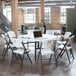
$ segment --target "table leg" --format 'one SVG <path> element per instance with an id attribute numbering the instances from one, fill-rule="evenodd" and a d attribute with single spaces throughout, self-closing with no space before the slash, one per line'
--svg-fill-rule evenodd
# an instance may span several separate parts
<path id="1" fill-rule="evenodd" d="M 35 63 L 36 61 L 36 41 L 35 43 Z"/>
<path id="2" fill-rule="evenodd" d="M 37 40 L 35 43 L 35 61 L 36 63 L 37 55 L 37 49 L 39 49 L 39 42 Z"/>

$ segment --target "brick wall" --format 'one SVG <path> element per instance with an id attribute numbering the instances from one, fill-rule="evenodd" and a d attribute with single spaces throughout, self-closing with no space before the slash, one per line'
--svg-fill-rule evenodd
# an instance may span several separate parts
<path id="1" fill-rule="evenodd" d="M 51 7 L 51 24 L 48 24 L 50 25 L 46 28 L 51 29 L 60 29 L 60 7 Z M 26 23 L 24 20 L 24 15 L 25 17 L 24 13 L 25 14 L 23 9 L 21 8 L 19 8 L 18 13 L 18 24 L 20 25 Z M 38 9 L 37 7 L 35 12 L 36 14 L 36 23 L 39 23 L 39 15 L 38 17 L 39 13 Z"/>
<path id="2" fill-rule="evenodd" d="M 36 21 L 35 23 L 37 23 L 35 24 L 39 23 L 39 8 L 35 8 L 35 12 L 36 16 L 35 15 L 36 19 L 35 17 Z"/>
<path id="3" fill-rule="evenodd" d="M 24 20 L 24 9 L 20 8 L 18 10 L 18 25 L 21 25 L 25 23 Z"/>
<path id="4" fill-rule="evenodd" d="M 51 7 L 51 29 L 59 29 L 60 27 L 60 7 Z"/>
<path id="5" fill-rule="evenodd" d="M 0 0 L 0 12 L 3 12 L 2 7 L 2 0 Z"/>

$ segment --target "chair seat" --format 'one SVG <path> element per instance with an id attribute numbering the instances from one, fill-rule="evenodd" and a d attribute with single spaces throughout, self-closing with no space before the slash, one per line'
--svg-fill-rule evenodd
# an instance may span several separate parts
<path id="1" fill-rule="evenodd" d="M 66 44 L 66 41 L 57 41 L 58 44 Z"/>
<path id="2" fill-rule="evenodd" d="M 11 46 L 19 48 L 23 48 L 22 44 L 20 43 L 22 42 L 16 39 L 13 40 L 12 38 L 12 41 L 13 45 Z M 15 41 L 14 42 L 14 40 L 15 40 Z"/>
<path id="3" fill-rule="evenodd" d="M 57 56 L 57 60 L 59 57 L 62 57 L 64 55 L 64 53 L 66 54 L 67 57 L 70 65 L 71 61 L 70 59 L 72 57 L 74 59 L 74 56 L 72 51 L 72 47 L 71 44 L 72 44 L 73 36 L 70 37 L 69 35 L 70 35 L 70 33 L 69 34 L 68 33 L 64 36 L 64 40 L 66 40 L 66 42 L 64 41 L 63 42 L 58 42 L 60 45 L 57 46 L 57 51 L 59 49 L 60 52 L 59 52 L 59 55 Z M 61 51 L 60 50 L 61 50 Z"/>
<path id="4" fill-rule="evenodd" d="M 22 48 L 19 49 L 18 47 L 18 49 L 13 51 L 14 53 L 22 55 L 24 54 L 24 49 Z M 29 54 L 34 54 L 34 50 L 33 49 L 31 50 L 32 49 L 27 49 L 27 52 L 29 52 Z"/>
<path id="5" fill-rule="evenodd" d="M 60 49 L 63 49 L 64 45 L 60 45 L 56 48 Z"/>
<path id="6" fill-rule="evenodd" d="M 11 38 L 16 37 L 16 35 L 14 31 L 8 31 L 7 33 Z"/>
<path id="7" fill-rule="evenodd" d="M 56 48 L 60 49 L 63 49 L 64 45 L 60 45 Z M 70 46 L 66 46 L 67 51 L 68 50 L 72 49 L 72 47 Z"/>
<path id="8" fill-rule="evenodd" d="M 42 49 L 41 50 L 41 54 L 43 55 L 47 55 L 45 54 L 49 55 L 54 54 L 54 53 L 51 48 L 44 48 Z"/>
<path id="9" fill-rule="evenodd" d="M 12 52 L 18 54 L 23 55 L 24 53 L 24 49 L 16 49 L 18 50 L 15 50 Z"/>
<path id="10" fill-rule="evenodd" d="M 65 47 L 68 49 L 66 50 L 69 50 L 73 48 L 70 46 Z"/>
<path id="11" fill-rule="evenodd" d="M 30 50 L 35 50 L 35 45 L 33 44 L 29 44 L 27 48 Z"/>
<path id="12" fill-rule="evenodd" d="M 7 48 L 7 45 L 5 43 L 4 48 Z"/>
<path id="13" fill-rule="evenodd" d="M 35 50 L 35 47 L 29 47 L 28 50 Z"/>

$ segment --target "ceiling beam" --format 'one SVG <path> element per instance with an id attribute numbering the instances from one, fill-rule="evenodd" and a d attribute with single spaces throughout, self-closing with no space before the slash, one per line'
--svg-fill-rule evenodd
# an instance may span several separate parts
<path id="1" fill-rule="evenodd" d="M 67 0 L 65 1 L 61 0 L 63 1 L 45 1 L 44 7 L 45 5 L 45 7 L 56 6 L 76 6 L 76 0 L 74 1 L 75 0 L 71 1 Z M 23 7 L 27 6 L 25 7 L 31 7 L 29 6 L 34 7 L 40 7 L 40 0 L 23 0 L 25 1 L 21 0 L 19 3 L 18 1 L 18 5 Z M 6 2 L 5 5 L 10 5 L 11 3 L 10 2 Z M 31 1 L 31 2 L 30 3 L 30 1 Z"/>

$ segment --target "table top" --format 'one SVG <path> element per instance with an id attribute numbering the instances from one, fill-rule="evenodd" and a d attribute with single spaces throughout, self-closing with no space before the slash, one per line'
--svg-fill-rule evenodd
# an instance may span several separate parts
<path id="1" fill-rule="evenodd" d="M 24 40 L 29 41 L 43 41 L 56 40 L 57 38 L 57 36 L 55 35 L 46 34 L 42 34 L 42 37 L 38 37 L 36 38 L 32 37 L 27 34 L 26 35 L 22 35 L 18 36 L 18 40 L 19 39 L 22 41 L 26 41 Z"/>

